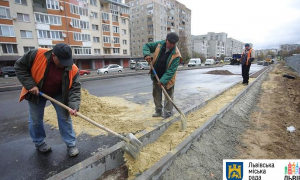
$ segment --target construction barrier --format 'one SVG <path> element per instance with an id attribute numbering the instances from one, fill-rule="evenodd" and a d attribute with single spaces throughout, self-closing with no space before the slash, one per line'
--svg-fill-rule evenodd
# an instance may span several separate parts
<path id="1" fill-rule="evenodd" d="M 285 61 L 286 65 L 292 68 L 296 71 L 297 71 L 300 76 L 300 55 L 294 55 L 286 58 L 285 57 Z"/>

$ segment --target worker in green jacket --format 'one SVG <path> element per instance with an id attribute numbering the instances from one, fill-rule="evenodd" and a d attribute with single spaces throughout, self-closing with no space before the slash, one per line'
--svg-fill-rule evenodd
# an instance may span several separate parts
<path id="1" fill-rule="evenodd" d="M 168 94 L 173 101 L 174 95 L 174 90 L 175 80 L 179 63 L 180 63 L 181 55 L 176 45 L 179 39 L 179 37 L 176 33 L 172 32 L 172 33 L 167 34 L 166 40 L 148 43 L 143 46 L 143 51 L 144 59 L 151 63 L 156 71 L 157 75 L 161 82 L 157 82 L 156 78 L 155 78 L 153 73 L 151 71 L 151 78 L 153 82 L 153 95 L 155 107 L 155 113 L 151 116 L 158 117 L 163 116 L 161 117 L 167 118 L 171 116 L 173 107 L 172 103 L 165 97 L 164 108 L 162 105 L 162 91 L 161 86 L 164 86 Z M 153 59 L 152 61 L 151 54 L 153 54 Z"/>

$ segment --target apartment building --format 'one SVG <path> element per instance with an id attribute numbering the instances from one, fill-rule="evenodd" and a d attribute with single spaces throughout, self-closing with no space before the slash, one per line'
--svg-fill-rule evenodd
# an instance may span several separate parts
<path id="1" fill-rule="evenodd" d="M 232 38 L 227 38 L 226 45 L 226 56 L 230 56 L 230 57 L 234 54 L 238 54 L 243 52 L 244 46 L 245 44 L 242 42 Z"/>
<path id="2" fill-rule="evenodd" d="M 192 39 L 193 47 L 193 51 L 194 51 L 198 53 L 204 54 L 206 58 L 209 57 L 219 58 L 221 55 L 225 55 L 226 49 L 225 50 L 227 39 L 227 34 L 223 32 L 219 33 L 209 32 L 205 35 L 203 35 L 193 36 L 193 41 Z"/>
<path id="3" fill-rule="evenodd" d="M 269 52 L 274 53 L 276 56 L 278 53 L 278 49 L 273 48 L 271 49 L 267 49 L 255 50 L 255 54 L 257 58 L 258 56 L 258 55 L 262 54 L 266 56 L 266 54 L 267 56 Z"/>
<path id="4" fill-rule="evenodd" d="M 69 44 L 72 48 L 74 62 L 82 69 L 97 69 L 107 64 L 114 63 L 119 64 L 125 67 L 129 67 L 130 52 L 129 37 L 129 7 L 120 0 L 66 0 L 62 1 L 50 0 L 0 0 L 0 42 L 1 46 L 0 53 L 0 66 L 6 66 L 13 65 L 16 60 L 29 50 L 40 47 L 52 49 L 56 43 L 64 43 Z"/>
<path id="5" fill-rule="evenodd" d="M 300 48 L 300 44 L 284 44 L 280 45 L 280 50 L 285 51 L 290 51 L 295 50 Z"/>
<path id="6" fill-rule="evenodd" d="M 167 34 L 171 32 L 177 32 L 181 38 L 186 40 L 185 44 L 188 48 L 188 52 L 191 53 L 191 10 L 184 5 L 174 0 L 125 0 L 126 4 L 131 7 L 130 8 L 131 15 L 130 18 L 131 44 L 131 56 L 134 58 L 143 58 L 142 49 L 143 45 L 147 43 L 161 40 L 165 39 Z"/>

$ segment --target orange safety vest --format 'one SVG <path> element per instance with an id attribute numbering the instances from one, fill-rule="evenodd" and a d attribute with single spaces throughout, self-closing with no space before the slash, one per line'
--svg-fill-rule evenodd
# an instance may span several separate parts
<path id="1" fill-rule="evenodd" d="M 247 67 L 249 65 L 249 61 L 251 57 L 252 48 L 251 48 L 248 53 L 247 55 L 247 59 L 246 63 Z"/>
<path id="2" fill-rule="evenodd" d="M 47 61 L 48 61 L 45 55 L 44 54 L 51 49 L 41 48 L 37 49 L 37 53 L 32 66 L 31 71 L 31 75 L 36 84 L 38 84 L 43 78 L 44 74 L 46 70 L 47 65 Z M 77 74 L 78 70 L 77 66 L 73 64 L 72 66 L 72 70 L 69 71 L 69 77 L 70 81 L 69 85 L 69 89 L 71 88 L 73 81 L 73 77 Z M 19 100 L 20 102 L 25 99 L 25 95 L 29 92 L 28 91 L 25 87 L 22 87 L 22 89 Z"/>

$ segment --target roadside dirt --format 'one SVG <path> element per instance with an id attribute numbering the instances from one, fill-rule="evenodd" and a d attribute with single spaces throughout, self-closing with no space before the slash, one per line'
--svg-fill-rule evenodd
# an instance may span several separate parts
<path id="1" fill-rule="evenodd" d="M 300 155 L 300 144 L 299 140 L 300 130 L 300 113 L 299 109 L 300 95 L 299 91 L 300 87 L 300 79 L 298 75 L 290 69 L 278 63 L 269 73 L 263 75 L 239 101 L 218 122 L 197 141 L 193 143 L 187 153 L 180 156 L 175 160 L 164 174 L 159 178 L 162 180 L 184 179 L 188 180 L 193 179 L 208 179 L 217 180 L 222 179 L 223 171 L 223 159 L 298 159 Z M 298 78 L 294 79 L 295 80 L 284 78 L 282 74 L 290 74 Z M 296 131 L 291 133 L 286 130 L 290 126 L 294 126 Z"/>
<path id="2" fill-rule="evenodd" d="M 259 108 L 253 112 L 251 116 L 251 128 L 248 129 L 242 137 L 242 143 L 244 143 L 246 148 L 239 148 L 241 154 L 236 158 L 249 158 L 254 159 L 258 158 L 263 159 L 297 159 L 300 155 L 300 144 L 299 140 L 300 134 L 300 111 L 299 107 L 300 103 L 300 78 L 296 73 L 287 67 L 285 67 L 281 64 L 275 67 L 273 71 L 269 73 L 269 77 L 262 85 L 262 93 L 261 98 L 257 106 Z M 295 79 L 290 79 L 283 77 L 283 74 L 289 74 L 298 77 Z M 294 126 L 296 130 L 295 132 L 288 132 L 286 128 L 290 126 Z"/>

